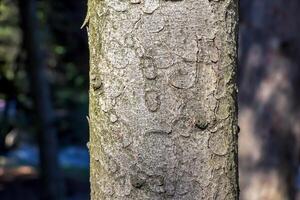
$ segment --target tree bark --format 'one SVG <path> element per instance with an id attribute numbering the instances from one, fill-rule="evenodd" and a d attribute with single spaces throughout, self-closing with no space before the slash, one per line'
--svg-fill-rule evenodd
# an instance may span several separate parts
<path id="1" fill-rule="evenodd" d="M 39 130 L 38 137 L 40 156 L 40 165 L 41 179 L 43 187 L 42 195 L 41 199 L 46 200 L 62 200 L 64 192 L 62 178 L 60 172 L 58 160 L 58 153 L 57 134 L 54 121 L 54 113 L 49 92 L 49 88 L 45 74 L 45 63 L 40 49 L 41 42 L 38 31 L 38 22 L 36 10 L 36 0 L 25 0 L 27 1 L 19 0 L 21 25 L 23 32 L 23 44 L 26 55 L 26 67 L 30 81 L 30 86 L 35 105 L 36 117 Z"/>
<path id="2" fill-rule="evenodd" d="M 87 18 L 90 50 L 90 140 L 89 145 L 91 157 L 91 199 L 176 199 L 180 200 L 217 199 L 238 199 L 237 140 L 237 119 L 235 75 L 236 71 L 236 60 L 238 4 L 235 0 L 214 1 L 210 0 L 171 0 L 133 0 L 129 1 L 113 0 L 89 0 L 89 5 Z"/>

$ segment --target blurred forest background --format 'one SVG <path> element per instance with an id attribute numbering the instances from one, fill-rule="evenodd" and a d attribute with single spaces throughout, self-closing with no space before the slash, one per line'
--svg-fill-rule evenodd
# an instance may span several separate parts
<path id="1" fill-rule="evenodd" d="M 86 144 L 88 140 L 88 51 L 86 29 L 80 29 L 86 13 L 86 0 L 62 0 L 58 1 L 44 0 L 0 0 L 0 199 L 7 200 L 63 199 L 78 200 L 89 199 L 89 159 Z M 300 172 L 299 168 L 300 148 L 300 92 L 297 88 L 300 81 L 300 0 L 240 0 L 240 35 L 238 81 L 239 91 L 239 123 L 240 127 L 239 150 L 241 200 L 279 200 L 300 199 Z"/>
<path id="2" fill-rule="evenodd" d="M 86 30 L 80 29 L 86 13 L 86 1 L 62 0 L 58 1 L 46 0 L 0 0 L 0 200 L 42 199 L 62 199 L 63 194 L 68 199 L 76 200 L 89 199 L 89 158 L 86 144 L 88 140 L 88 124 L 87 120 L 88 108 L 88 48 Z"/>
<path id="3" fill-rule="evenodd" d="M 238 81 L 239 89 L 239 123 L 240 127 L 239 144 L 239 155 L 240 177 L 241 199 L 250 200 L 287 200 L 300 199 L 299 193 L 300 185 L 299 167 L 300 127 L 300 93 L 299 89 L 300 79 L 300 39 L 299 35 L 300 27 L 300 0 L 240 0 L 240 35 Z"/>

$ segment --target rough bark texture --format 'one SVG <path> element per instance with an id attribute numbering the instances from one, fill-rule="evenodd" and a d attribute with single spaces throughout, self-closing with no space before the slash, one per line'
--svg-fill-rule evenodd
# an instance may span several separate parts
<path id="1" fill-rule="evenodd" d="M 210 0 L 171 0 L 130 0 L 89 0 L 89 7 L 87 16 L 90 51 L 90 122 L 91 183 L 91 199 L 176 199 L 180 200 L 207 199 L 238 199 L 237 166 L 237 122 L 235 73 L 236 69 L 236 52 L 237 2 L 233 0 L 214 1 Z"/>

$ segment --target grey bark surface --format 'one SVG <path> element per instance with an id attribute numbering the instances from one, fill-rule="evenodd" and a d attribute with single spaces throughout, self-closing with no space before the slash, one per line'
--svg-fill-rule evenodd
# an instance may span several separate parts
<path id="1" fill-rule="evenodd" d="M 236 72 L 237 10 L 237 2 L 233 0 L 214 1 L 210 0 L 184 0 L 180 1 L 152 0 L 133 0 L 129 1 L 113 0 L 89 0 L 87 20 L 90 50 L 90 139 L 89 146 L 91 157 L 91 199 L 133 199 L 137 200 L 152 199 L 176 199 L 180 200 L 213 199 L 238 199 L 237 154 L 237 120 L 235 76 Z"/>

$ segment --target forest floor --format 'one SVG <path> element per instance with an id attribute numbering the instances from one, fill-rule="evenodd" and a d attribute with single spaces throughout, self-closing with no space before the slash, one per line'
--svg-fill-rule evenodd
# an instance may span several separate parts
<path id="1" fill-rule="evenodd" d="M 16 149 L 6 156 L 0 156 L 0 200 L 39 200 L 41 195 L 42 188 L 41 187 L 41 182 L 39 178 L 38 165 L 38 155 L 33 146 Z M 61 151 L 59 156 L 61 167 L 63 170 L 66 193 L 66 200 L 89 200 L 89 164 L 88 153 L 86 149 L 81 147 L 71 146 Z"/>

